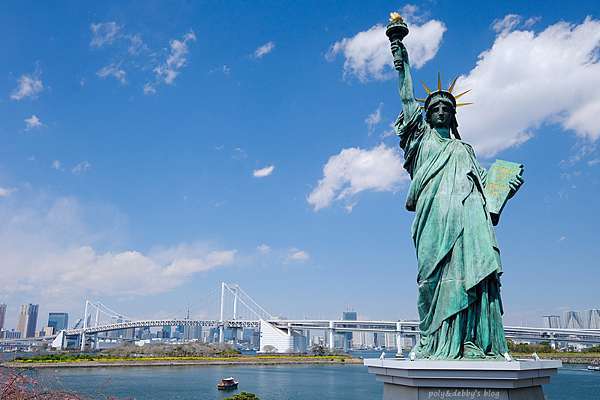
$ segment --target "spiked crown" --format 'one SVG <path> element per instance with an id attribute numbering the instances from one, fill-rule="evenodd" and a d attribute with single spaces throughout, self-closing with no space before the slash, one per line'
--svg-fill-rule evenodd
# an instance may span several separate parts
<path id="1" fill-rule="evenodd" d="M 425 98 L 416 98 L 417 101 L 424 104 L 420 107 L 426 111 L 431 105 L 436 103 L 439 101 L 446 101 L 451 103 L 454 108 L 456 108 L 472 104 L 474 103 L 458 103 L 457 100 L 464 95 L 471 91 L 470 89 L 456 95 L 452 94 L 458 77 L 453 80 L 450 86 L 446 90 L 442 89 L 441 76 L 438 72 L 437 89 L 432 91 L 424 82 L 420 82 L 428 96 Z"/>

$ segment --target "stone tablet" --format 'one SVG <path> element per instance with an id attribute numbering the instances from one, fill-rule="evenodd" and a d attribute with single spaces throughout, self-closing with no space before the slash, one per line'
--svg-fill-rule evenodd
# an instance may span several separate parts
<path id="1" fill-rule="evenodd" d="M 501 212 L 508 200 L 511 191 L 509 183 L 514 178 L 523 174 L 523 165 L 517 163 L 501 160 L 496 160 L 490 168 L 487 175 L 487 179 L 484 191 L 488 210 L 492 218 L 493 226 L 498 224 Z"/>

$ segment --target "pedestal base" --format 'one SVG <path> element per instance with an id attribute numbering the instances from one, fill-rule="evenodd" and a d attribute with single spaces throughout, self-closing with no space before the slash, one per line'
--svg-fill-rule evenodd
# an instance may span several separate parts
<path id="1" fill-rule="evenodd" d="M 544 400 L 542 385 L 547 383 L 562 365 L 562 361 L 548 360 L 481 361 L 437 361 L 421 360 L 411 361 L 404 359 L 365 359 L 364 363 L 370 373 L 375 374 L 377 380 L 384 382 L 384 400 L 537 400 Z"/>

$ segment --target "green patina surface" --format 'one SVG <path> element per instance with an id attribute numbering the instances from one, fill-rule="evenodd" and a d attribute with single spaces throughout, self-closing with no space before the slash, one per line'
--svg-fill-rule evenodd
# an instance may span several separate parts
<path id="1" fill-rule="evenodd" d="M 389 34 L 391 42 L 395 68 L 399 71 L 399 85 L 403 108 L 395 126 L 405 158 L 405 167 L 412 179 L 406 203 L 407 210 L 415 212 L 412 233 L 418 260 L 418 308 L 420 319 L 421 339 L 413 351 L 417 358 L 436 359 L 502 359 L 508 352 L 502 321 L 503 310 L 500 295 L 500 279 L 502 268 L 492 218 L 486 197 L 486 185 L 489 177 L 493 184 L 487 192 L 497 218 L 507 199 L 513 196 L 522 183 L 522 165 L 502 161 L 488 173 L 479 163 L 471 146 L 460 139 L 455 115 L 457 104 L 451 88 L 442 90 L 439 78 L 437 91 L 429 91 L 425 104 L 425 114 L 414 96 L 408 54 L 400 38 Z M 397 19 L 388 25 L 388 32 L 392 32 Z"/>

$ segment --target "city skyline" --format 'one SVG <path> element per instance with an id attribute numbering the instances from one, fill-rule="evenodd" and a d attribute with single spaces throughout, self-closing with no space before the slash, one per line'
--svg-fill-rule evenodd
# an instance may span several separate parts
<path id="1" fill-rule="evenodd" d="M 458 75 L 457 88 L 467 90 L 474 105 L 458 112 L 459 129 L 487 168 L 496 158 L 524 163 L 525 185 L 506 208 L 496 232 L 503 253 L 502 292 L 506 325 L 542 325 L 543 316 L 600 307 L 596 299 L 599 211 L 595 198 L 600 194 L 599 97 L 593 89 L 600 76 L 597 46 L 600 39 L 600 17 L 592 0 L 548 8 L 542 1 L 523 4 L 494 3 L 482 10 L 478 2 L 464 2 L 459 11 L 453 4 L 376 2 L 239 4 L 233 10 L 225 4 L 152 4 L 143 10 L 119 3 L 52 5 L 23 2 L 0 4 L 0 46 L 4 54 L 0 69 L 0 261 L 3 266 L 0 302 L 8 304 L 4 328 L 17 326 L 20 304 L 39 304 L 38 317 L 56 311 L 70 314 L 72 324 L 82 315 L 85 299 L 100 301 L 134 318 L 183 316 L 189 306 L 195 318 L 208 313 L 203 307 L 222 281 L 237 282 L 274 316 L 338 318 L 348 303 L 365 319 L 416 319 L 416 259 L 410 231 L 413 215 L 404 208 L 408 179 L 391 125 L 401 109 L 383 27 L 391 10 L 400 10 L 412 30 L 406 40 L 413 64 L 417 96 L 424 94 L 418 80 L 433 85 L 440 71 L 444 86 Z M 479 13 L 465 26 L 464 11 L 476 9 Z"/>
<path id="2" fill-rule="evenodd" d="M 4 329 L 6 313 L 7 305 L 5 304 L 0 303 L 0 331 Z"/>
<path id="3" fill-rule="evenodd" d="M 19 316 L 17 324 L 16 330 L 21 333 L 21 338 L 31 338 L 36 336 L 37 330 L 37 321 L 39 308 L 38 304 L 30 304 L 21 304 L 19 311 Z"/>

